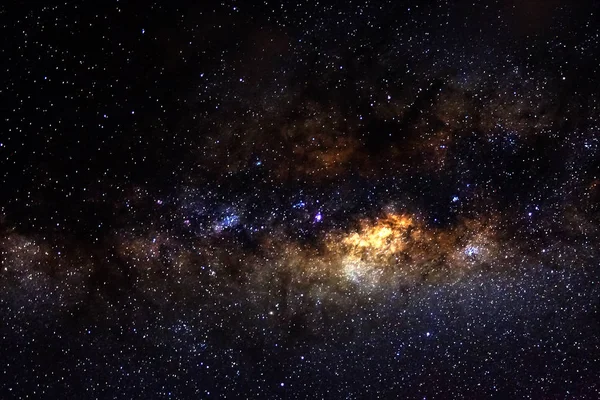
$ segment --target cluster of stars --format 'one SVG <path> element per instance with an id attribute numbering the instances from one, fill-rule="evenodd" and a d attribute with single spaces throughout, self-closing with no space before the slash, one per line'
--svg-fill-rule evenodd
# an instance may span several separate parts
<path id="1" fill-rule="evenodd" d="M 29 3 L 0 5 L 5 42 L 0 51 L 4 63 L 0 95 L 0 292 L 1 398 L 436 398 L 599 398 L 600 340 L 598 321 L 600 213 L 600 105 L 598 4 L 483 1 L 474 5 L 414 1 L 361 1 L 342 4 L 271 2 L 242 3 L 227 0 L 215 5 L 150 2 L 143 7 L 119 1 L 90 4 L 68 1 L 47 7 Z"/>

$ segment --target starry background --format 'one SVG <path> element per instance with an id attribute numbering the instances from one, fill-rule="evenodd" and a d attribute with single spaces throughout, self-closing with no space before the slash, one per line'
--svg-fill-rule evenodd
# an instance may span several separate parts
<path id="1" fill-rule="evenodd" d="M 0 398 L 329 398 L 466 398 L 596 399 L 600 397 L 600 269 L 600 54 L 599 3 L 567 0 L 274 2 L 109 1 L 16 2 L 0 5 L 3 39 L 0 49 L 0 301 Z"/>

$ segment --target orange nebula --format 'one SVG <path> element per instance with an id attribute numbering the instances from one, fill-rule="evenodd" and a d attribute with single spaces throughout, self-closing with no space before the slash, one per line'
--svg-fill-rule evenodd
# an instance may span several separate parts
<path id="1" fill-rule="evenodd" d="M 404 215 L 395 215 L 391 214 L 377 221 L 374 225 L 370 225 L 364 222 L 361 225 L 361 231 L 353 233 L 343 239 L 343 244 L 350 247 L 355 252 L 361 252 L 365 251 L 369 252 L 384 253 L 388 254 L 403 250 L 406 245 L 405 237 L 409 229 L 414 225 L 414 221 L 412 217 Z"/>

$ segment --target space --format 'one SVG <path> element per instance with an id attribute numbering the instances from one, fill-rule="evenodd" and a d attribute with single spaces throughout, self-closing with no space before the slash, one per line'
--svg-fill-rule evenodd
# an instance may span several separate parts
<path id="1" fill-rule="evenodd" d="M 0 106 L 0 399 L 190 399 L 207 398 L 328 399 L 600 399 L 600 18 L 600 3 L 592 1 L 541 0 L 288 2 L 224 0 L 220 1 L 49 1 L 0 4 L 0 24 L 2 28 Z"/>

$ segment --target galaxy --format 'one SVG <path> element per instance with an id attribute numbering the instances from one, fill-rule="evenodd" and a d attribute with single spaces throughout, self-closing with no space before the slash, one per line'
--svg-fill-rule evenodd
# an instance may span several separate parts
<path id="1" fill-rule="evenodd" d="M 24 1 L 0 5 L 3 42 L 0 47 L 0 399 L 599 399 L 600 395 L 600 36 L 600 2 L 553 0 L 278 2 L 269 1 L 165 2 L 62 0 L 43 3 Z"/>

